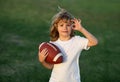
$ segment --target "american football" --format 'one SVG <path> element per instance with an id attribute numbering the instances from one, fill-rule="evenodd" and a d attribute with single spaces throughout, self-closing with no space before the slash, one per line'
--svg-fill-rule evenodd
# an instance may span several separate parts
<path id="1" fill-rule="evenodd" d="M 45 61 L 52 64 L 57 64 L 62 63 L 63 59 L 63 56 L 59 48 L 55 45 L 51 43 L 47 42 L 44 42 L 40 44 L 39 49 L 40 53 L 43 49 L 47 48 L 48 52 L 48 56 L 46 57 Z"/>

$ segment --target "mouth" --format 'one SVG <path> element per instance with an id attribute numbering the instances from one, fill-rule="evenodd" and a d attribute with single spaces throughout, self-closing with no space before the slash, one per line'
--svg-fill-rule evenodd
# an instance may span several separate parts
<path id="1" fill-rule="evenodd" d="M 68 33 L 68 31 L 61 31 L 64 33 Z"/>

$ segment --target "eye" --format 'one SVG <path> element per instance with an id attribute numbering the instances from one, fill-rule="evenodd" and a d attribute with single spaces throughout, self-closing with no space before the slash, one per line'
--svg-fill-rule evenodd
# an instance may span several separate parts
<path id="1" fill-rule="evenodd" d="M 60 24 L 61 28 L 63 25 L 64 24 Z"/>

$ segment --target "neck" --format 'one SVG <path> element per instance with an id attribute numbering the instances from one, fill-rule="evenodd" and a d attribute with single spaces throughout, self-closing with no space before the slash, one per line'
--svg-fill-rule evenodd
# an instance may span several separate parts
<path id="1" fill-rule="evenodd" d="M 72 37 L 68 36 L 70 37 L 60 37 L 58 38 L 62 41 L 66 41 L 70 39 Z"/>

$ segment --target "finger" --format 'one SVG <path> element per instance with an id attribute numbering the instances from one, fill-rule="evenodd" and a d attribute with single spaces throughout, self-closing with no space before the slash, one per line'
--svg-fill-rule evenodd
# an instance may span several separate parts
<path id="1" fill-rule="evenodd" d="M 47 54 L 48 52 L 48 50 L 47 50 L 43 53 Z"/>
<path id="2" fill-rule="evenodd" d="M 76 18 L 71 21 L 73 29 L 74 27 L 75 29 L 77 22 L 78 24 L 78 20 Z"/>
<path id="3" fill-rule="evenodd" d="M 75 22 L 72 18 L 71 23 L 72 25 L 76 23 Z"/>
<path id="4" fill-rule="evenodd" d="M 81 24 L 81 19 L 79 19 L 78 20 Z"/>
<path id="5" fill-rule="evenodd" d="M 45 54 L 47 49 L 46 48 L 44 49 L 40 52 L 38 53 L 39 55 L 43 54 L 44 55 Z"/>
<path id="6" fill-rule="evenodd" d="M 45 52 L 45 56 L 49 55 L 48 54 L 48 50 L 46 48 L 44 54 Z"/>
<path id="7" fill-rule="evenodd" d="M 47 57 L 49 53 L 46 53 L 45 55 L 45 59 Z"/>
<path id="8" fill-rule="evenodd" d="M 71 27 L 72 29 L 76 27 L 75 24 L 72 24 Z"/>
<path id="9" fill-rule="evenodd" d="M 42 50 L 41 53 L 42 53 L 46 52 L 47 48 L 46 48 Z"/>

